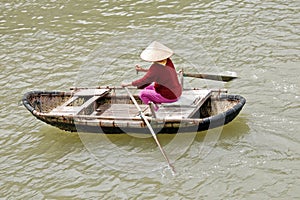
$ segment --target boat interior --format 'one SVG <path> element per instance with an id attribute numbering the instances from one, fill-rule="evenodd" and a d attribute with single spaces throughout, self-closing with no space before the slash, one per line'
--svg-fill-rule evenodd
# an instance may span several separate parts
<path id="1" fill-rule="evenodd" d="M 135 117 L 140 115 L 139 111 L 135 105 L 131 101 L 129 95 L 125 93 L 116 95 L 116 91 L 113 89 L 84 89 L 80 90 L 75 90 L 72 96 L 59 105 L 54 108 L 48 113 L 52 115 L 72 115 L 83 116 L 90 115 L 88 116 L 111 117 L 115 118 L 122 117 Z M 144 115 L 156 118 L 166 118 L 170 119 L 175 118 L 192 118 L 196 117 L 199 118 L 199 109 L 205 104 L 206 109 L 202 111 L 206 111 L 200 115 L 209 115 L 207 108 L 209 107 L 212 90 L 184 90 L 182 95 L 178 101 L 173 103 L 166 103 L 155 105 L 152 102 L 148 105 L 142 104 L 137 94 L 133 95 L 139 104 L 139 106 Z M 153 107 L 158 106 L 158 110 Z"/>

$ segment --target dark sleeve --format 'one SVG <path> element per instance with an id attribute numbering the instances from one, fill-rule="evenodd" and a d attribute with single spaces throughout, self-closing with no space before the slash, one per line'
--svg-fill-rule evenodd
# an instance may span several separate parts
<path id="1" fill-rule="evenodd" d="M 156 80 L 156 72 L 157 74 L 156 66 L 154 65 L 152 65 L 147 72 L 142 78 L 132 82 L 133 87 L 134 86 L 137 86 L 139 88 L 143 88 L 143 86 L 146 86 L 150 84 Z"/>

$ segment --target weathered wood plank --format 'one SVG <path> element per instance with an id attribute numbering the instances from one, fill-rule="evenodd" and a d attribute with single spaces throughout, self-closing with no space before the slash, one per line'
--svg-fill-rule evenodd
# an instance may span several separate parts
<path id="1" fill-rule="evenodd" d="M 105 95 L 109 92 L 109 89 L 84 89 L 74 93 L 74 96 L 70 98 L 70 99 L 60 106 L 56 108 L 55 108 L 49 113 L 52 114 L 61 114 L 76 115 L 83 111 L 92 104 L 96 102 L 99 98 Z M 90 97 L 90 98 L 80 106 L 67 106 L 70 104 L 75 101 L 80 97 L 87 97 L 85 96 Z"/>
<path id="2" fill-rule="evenodd" d="M 84 90 L 80 90 L 74 93 L 74 96 L 102 96 L 110 91 L 108 90 L 110 89 L 82 89 Z"/>
<path id="3" fill-rule="evenodd" d="M 97 99 L 101 98 L 99 97 L 101 96 L 94 96 L 89 99 L 82 105 L 78 108 L 77 113 L 74 114 L 78 114 L 83 111 L 88 107 L 91 105 L 96 103 Z"/>
<path id="4" fill-rule="evenodd" d="M 193 106 L 185 106 L 179 107 L 181 106 L 169 107 L 171 106 L 164 107 L 162 105 L 156 113 L 157 117 L 160 118 L 188 118 L 189 114 L 196 108 Z"/>
<path id="5" fill-rule="evenodd" d="M 161 118 L 165 117 L 184 118 L 189 118 L 193 116 L 199 109 L 203 104 L 211 95 L 211 90 L 201 90 L 199 91 L 194 91 L 187 93 L 185 90 L 182 95 L 178 101 L 173 103 L 165 103 L 161 104 L 159 109 L 156 113 L 157 116 Z"/>
<path id="6" fill-rule="evenodd" d="M 189 118 L 193 116 L 200 108 L 203 104 L 211 95 L 211 91 L 209 90 L 205 91 L 204 89 L 203 91 L 200 92 L 204 92 L 200 94 L 202 95 L 195 96 L 198 98 L 196 98 L 194 104 L 195 102 L 195 109 L 189 114 L 187 118 Z"/>
<path id="7" fill-rule="evenodd" d="M 97 108 L 97 113 L 94 113 L 99 116 L 100 115 L 106 117 L 110 116 L 127 117 L 133 117 L 138 116 L 139 113 L 135 106 L 132 104 L 109 104 L 111 105 L 106 104 L 104 105 L 102 105 Z M 141 109 L 145 112 L 144 113 L 149 109 L 148 106 L 149 105 L 140 105 Z"/>

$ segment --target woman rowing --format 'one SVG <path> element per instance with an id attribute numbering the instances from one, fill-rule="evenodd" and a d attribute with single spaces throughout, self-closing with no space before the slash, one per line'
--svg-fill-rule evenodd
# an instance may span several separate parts
<path id="1" fill-rule="evenodd" d="M 122 83 L 122 87 L 131 86 L 135 86 L 142 89 L 139 95 L 140 98 L 144 104 L 148 104 L 152 102 L 156 104 L 165 103 L 169 103 L 176 102 L 182 93 L 182 88 L 178 80 L 177 73 L 173 64 L 170 58 L 173 54 L 173 51 L 164 45 L 158 42 L 154 41 L 141 53 L 140 57 L 144 60 L 152 63 L 149 69 L 145 69 L 136 64 L 136 71 L 142 71 L 147 72 L 142 78 L 134 81 L 130 83 Z M 158 108 L 156 106 L 156 111 Z"/>

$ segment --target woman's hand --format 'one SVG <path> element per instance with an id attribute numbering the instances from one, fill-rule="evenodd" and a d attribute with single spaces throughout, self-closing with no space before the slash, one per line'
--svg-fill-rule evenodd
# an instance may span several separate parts
<path id="1" fill-rule="evenodd" d="M 142 71 L 144 71 L 144 69 L 138 65 L 136 65 L 135 68 L 137 72 Z"/>

